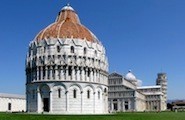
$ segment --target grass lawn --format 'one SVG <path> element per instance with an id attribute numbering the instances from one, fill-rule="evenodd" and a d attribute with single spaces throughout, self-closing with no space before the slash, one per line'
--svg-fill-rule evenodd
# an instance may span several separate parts
<path id="1" fill-rule="evenodd" d="M 160 113 L 122 113 L 107 115 L 48 115 L 34 114 L 36 115 L 30 114 L 25 114 L 7 113 L 0 113 L 0 120 L 185 120 L 185 112 L 177 112 L 179 113 L 171 112 L 164 112 Z"/>

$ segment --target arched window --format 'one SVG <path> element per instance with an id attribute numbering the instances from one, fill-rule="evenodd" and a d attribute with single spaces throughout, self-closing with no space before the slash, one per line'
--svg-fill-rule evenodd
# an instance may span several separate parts
<path id="1" fill-rule="evenodd" d="M 58 92 L 58 98 L 61 98 L 61 89 L 59 87 Z"/>
<path id="2" fill-rule="evenodd" d="M 70 49 L 71 53 L 74 53 L 74 48 L 75 47 L 71 46 L 71 51 Z"/>
<path id="3" fill-rule="evenodd" d="M 44 49 L 44 54 L 46 51 L 46 47 L 42 48 Z"/>
<path id="4" fill-rule="evenodd" d="M 105 93 L 107 93 L 107 89 L 105 87 L 104 92 Z"/>
<path id="5" fill-rule="evenodd" d="M 94 54 L 95 52 L 95 56 L 97 56 L 97 51 L 95 50 Z"/>
<path id="6" fill-rule="evenodd" d="M 59 53 L 61 50 L 60 46 L 57 46 L 57 52 Z"/>
<path id="7" fill-rule="evenodd" d="M 77 90 L 75 88 L 73 91 L 73 98 L 77 98 L 77 94 L 76 96 L 77 93 Z"/>
<path id="8" fill-rule="evenodd" d="M 84 48 L 84 55 L 87 54 L 87 50 L 88 49 Z"/>
<path id="9" fill-rule="evenodd" d="M 89 100 L 90 96 L 90 90 L 88 90 L 87 93 L 87 97 Z"/>
<path id="10" fill-rule="evenodd" d="M 100 91 L 98 91 L 98 99 L 100 99 Z"/>
<path id="11" fill-rule="evenodd" d="M 12 107 L 11 103 L 8 103 L 8 110 L 11 111 L 11 105 Z"/>

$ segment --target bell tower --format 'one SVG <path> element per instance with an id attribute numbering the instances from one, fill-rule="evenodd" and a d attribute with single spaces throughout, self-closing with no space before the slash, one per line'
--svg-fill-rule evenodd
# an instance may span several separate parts
<path id="1" fill-rule="evenodd" d="M 161 86 L 161 90 L 163 94 L 163 98 L 164 104 L 162 105 L 164 109 L 165 110 L 167 106 L 166 107 L 167 103 L 167 77 L 166 73 L 158 73 L 156 81 L 156 85 L 160 85 Z"/>

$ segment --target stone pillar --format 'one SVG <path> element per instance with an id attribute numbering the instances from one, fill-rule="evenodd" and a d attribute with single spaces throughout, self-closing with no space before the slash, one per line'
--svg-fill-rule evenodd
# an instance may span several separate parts
<path id="1" fill-rule="evenodd" d="M 58 71 L 58 66 L 56 65 L 54 69 L 55 71 L 55 80 L 59 80 Z"/>
<path id="2" fill-rule="evenodd" d="M 89 81 L 88 80 L 87 78 L 88 78 L 87 74 L 88 76 L 88 68 L 85 68 L 85 81 Z"/>
<path id="3" fill-rule="evenodd" d="M 58 66 L 58 79 L 61 80 L 61 66 Z"/>
<path id="4" fill-rule="evenodd" d="M 97 82 L 100 83 L 100 74 L 98 69 L 97 74 Z"/>
<path id="5" fill-rule="evenodd" d="M 50 71 L 50 72 L 49 76 L 50 74 L 49 78 L 50 80 L 54 79 L 51 77 L 53 76 L 52 73 L 52 66 L 49 67 Z"/>
<path id="6" fill-rule="evenodd" d="M 45 80 L 48 80 L 48 68 L 49 67 L 45 66 Z"/>
<path id="7" fill-rule="evenodd" d="M 90 81 L 93 82 L 93 71 L 91 67 L 90 72 Z"/>
<path id="8" fill-rule="evenodd" d="M 85 72 L 83 67 L 80 69 L 82 70 L 81 73 L 81 80 L 84 81 L 85 81 Z"/>
<path id="9" fill-rule="evenodd" d="M 114 111 L 113 100 L 112 98 L 111 103 L 111 111 Z"/>
<path id="10" fill-rule="evenodd" d="M 94 69 L 92 69 L 92 82 L 95 82 L 94 71 Z"/>
<path id="11" fill-rule="evenodd" d="M 50 102 L 49 100 L 50 106 L 50 111 L 48 112 L 52 113 L 53 112 L 52 107 L 53 109 L 52 104 L 52 99 L 53 101 L 52 95 L 52 91 L 51 89 L 49 96 L 50 94 Z"/>
<path id="12" fill-rule="evenodd" d="M 37 82 L 39 79 L 39 67 L 37 67 Z M 32 75 L 31 74 L 31 76 L 32 76 Z"/>
<path id="13" fill-rule="evenodd" d="M 78 71 L 79 73 L 78 72 L 79 77 L 79 81 L 82 81 L 82 67 L 79 67 Z M 77 75 L 77 77 L 78 77 L 78 76 Z"/>
<path id="14" fill-rule="evenodd" d="M 100 69 L 99 72 L 99 82 L 102 83 L 102 75 Z"/>
<path id="15" fill-rule="evenodd" d="M 120 111 L 120 101 L 121 100 L 117 99 L 117 111 Z"/>
<path id="16" fill-rule="evenodd" d="M 81 113 L 83 113 L 83 91 L 81 91 Z"/>
<path id="17" fill-rule="evenodd" d="M 96 100 L 96 92 L 93 92 L 93 113 L 97 112 L 96 111 L 96 104 L 95 106 Z"/>
<path id="18" fill-rule="evenodd" d="M 42 106 L 43 108 L 42 104 L 42 101 L 40 92 L 41 91 L 37 90 L 37 112 L 39 113 L 43 112 Z"/>
<path id="19" fill-rule="evenodd" d="M 136 103 L 137 105 L 136 101 L 137 101 L 135 97 L 134 98 L 134 106 L 133 104 L 134 109 L 133 107 L 134 111 L 137 111 Z"/>
<path id="20" fill-rule="evenodd" d="M 68 101 L 69 103 L 68 99 L 69 101 L 68 91 L 66 91 L 65 95 L 66 93 L 66 111 L 67 113 L 69 109 L 69 105 Z"/>
<path id="21" fill-rule="evenodd" d="M 65 67 L 61 66 L 60 74 L 61 78 L 61 80 L 64 80 L 64 68 Z"/>
<path id="22" fill-rule="evenodd" d="M 75 72 L 75 78 L 77 81 L 81 80 L 79 79 L 80 77 L 79 67 L 76 67 Z"/>
<path id="23" fill-rule="evenodd" d="M 43 67 L 41 65 L 40 70 L 40 80 L 43 80 Z"/>
<path id="24" fill-rule="evenodd" d="M 69 76 L 68 65 L 66 68 L 66 80 L 69 80 Z"/>
<path id="25" fill-rule="evenodd" d="M 94 70 L 94 82 L 97 82 L 97 72 L 98 71 Z"/>
<path id="26" fill-rule="evenodd" d="M 75 69 L 73 65 L 72 68 L 71 80 L 75 80 L 73 81 L 77 80 L 75 78 Z"/>

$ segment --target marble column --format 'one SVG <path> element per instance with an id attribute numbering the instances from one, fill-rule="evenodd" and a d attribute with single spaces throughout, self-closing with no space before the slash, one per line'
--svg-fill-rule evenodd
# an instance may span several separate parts
<path id="1" fill-rule="evenodd" d="M 83 91 L 81 91 L 81 113 L 83 113 Z"/>
<path id="2" fill-rule="evenodd" d="M 88 75 L 87 77 L 88 73 L 88 68 L 85 68 L 85 81 L 89 81 L 87 79 Z"/>
<path id="3" fill-rule="evenodd" d="M 79 81 L 82 81 L 82 67 L 79 67 Z"/>
<path id="4" fill-rule="evenodd" d="M 80 70 L 78 66 L 76 69 L 76 77 L 77 81 L 80 81 Z"/>
<path id="5" fill-rule="evenodd" d="M 69 76 L 68 65 L 66 68 L 66 74 L 65 77 L 66 75 L 66 80 L 69 80 Z"/>
<path id="6" fill-rule="evenodd" d="M 49 78 L 50 80 L 54 79 L 51 77 L 53 76 L 52 73 L 52 66 L 49 67 L 50 71 Z"/>
<path id="7" fill-rule="evenodd" d="M 61 66 L 58 66 L 58 79 L 61 80 Z"/>
<path id="8" fill-rule="evenodd" d="M 61 66 L 60 77 L 61 75 L 61 79 L 63 82 L 64 78 L 64 68 L 65 67 Z"/>
<path id="9" fill-rule="evenodd" d="M 43 80 L 43 67 L 41 65 L 40 70 L 40 80 Z"/>
<path id="10" fill-rule="evenodd" d="M 66 112 L 68 112 L 69 108 L 69 103 L 68 99 L 69 101 L 68 91 L 65 92 L 66 96 Z"/>
<path id="11" fill-rule="evenodd" d="M 49 93 L 50 97 L 50 102 L 49 100 L 50 104 L 49 103 L 50 107 L 50 111 L 48 112 L 52 113 L 53 112 L 52 107 L 53 109 L 52 104 L 53 99 L 52 96 L 52 89 Z"/>
<path id="12" fill-rule="evenodd" d="M 45 66 L 45 80 L 48 80 L 48 66 Z"/>
<path id="13" fill-rule="evenodd" d="M 43 112 L 42 106 L 43 108 L 42 104 L 42 101 L 40 92 L 41 91 L 37 90 L 37 112 L 39 113 Z"/>
<path id="14" fill-rule="evenodd" d="M 81 75 L 82 79 L 80 80 L 85 81 L 85 72 L 83 67 L 81 68 L 82 72 L 81 70 Z"/>
<path id="15" fill-rule="evenodd" d="M 89 81 L 93 82 L 93 71 L 91 67 L 90 72 L 90 80 Z"/>
<path id="16" fill-rule="evenodd" d="M 35 69 L 33 67 L 32 72 L 33 81 L 37 80 L 36 79 L 35 74 Z"/>
<path id="17" fill-rule="evenodd" d="M 58 71 L 58 67 L 57 64 L 54 68 L 55 72 L 55 80 L 59 80 Z"/>
<path id="18" fill-rule="evenodd" d="M 100 82 L 100 74 L 98 69 L 97 76 L 97 80 L 99 84 Z"/>
<path id="19" fill-rule="evenodd" d="M 95 106 L 96 100 L 96 92 L 93 92 L 93 113 L 95 113 L 96 109 L 96 104 Z"/>
<path id="20" fill-rule="evenodd" d="M 39 67 L 37 67 L 37 82 L 39 79 Z"/>
<path id="21" fill-rule="evenodd" d="M 94 70 L 94 82 L 97 82 L 97 72 L 98 71 Z"/>
<path id="22" fill-rule="evenodd" d="M 71 79 L 71 80 L 75 80 L 73 81 L 77 80 L 75 78 L 75 69 L 73 65 L 71 69 L 72 70 Z"/>

